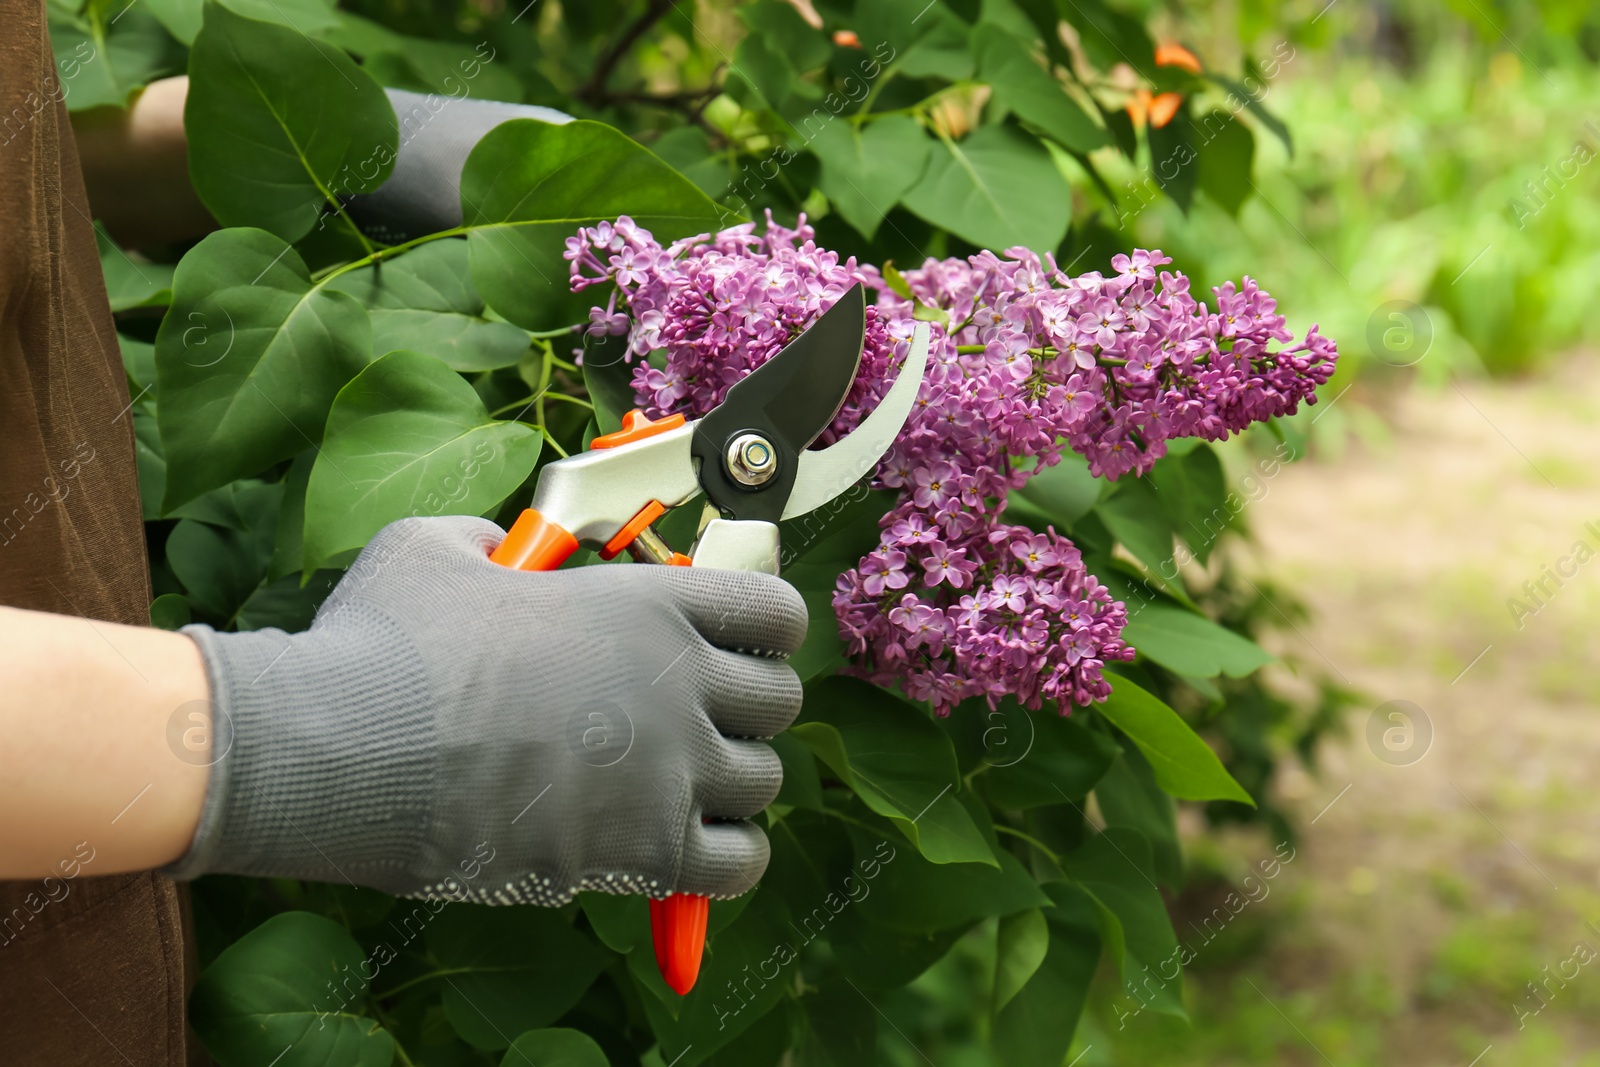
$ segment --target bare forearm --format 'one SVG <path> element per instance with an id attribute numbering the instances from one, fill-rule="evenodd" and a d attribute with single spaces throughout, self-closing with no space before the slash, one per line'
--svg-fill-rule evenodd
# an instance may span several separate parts
<path id="1" fill-rule="evenodd" d="M 189 180 L 184 115 L 188 77 L 179 76 L 153 82 L 137 96 L 126 111 L 103 109 L 74 113 L 72 120 L 91 210 L 120 243 L 133 247 L 147 247 L 197 238 L 217 227 Z"/>
<path id="2" fill-rule="evenodd" d="M 0 728 L 0 878 L 32 878 L 61 873 L 60 863 L 92 851 L 93 859 L 81 873 L 102 874 L 155 867 L 179 858 L 188 847 L 197 823 L 209 774 L 210 750 L 209 690 L 198 648 L 182 634 L 0 607 Z"/>

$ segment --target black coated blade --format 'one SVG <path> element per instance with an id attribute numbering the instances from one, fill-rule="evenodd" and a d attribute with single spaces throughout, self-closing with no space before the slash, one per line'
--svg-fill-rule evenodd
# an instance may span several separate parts
<path id="1" fill-rule="evenodd" d="M 698 422 L 692 445 L 693 455 L 700 460 L 700 480 L 709 500 L 730 518 L 778 521 L 793 487 L 800 455 L 834 419 L 856 376 L 865 340 L 865 296 L 859 283 L 842 295 L 834 306 L 762 366 L 732 387 L 722 403 Z M 778 457 L 776 473 L 760 487 L 743 486 L 729 475 L 725 457 L 729 443 L 745 432 L 759 434 L 772 444 Z"/>

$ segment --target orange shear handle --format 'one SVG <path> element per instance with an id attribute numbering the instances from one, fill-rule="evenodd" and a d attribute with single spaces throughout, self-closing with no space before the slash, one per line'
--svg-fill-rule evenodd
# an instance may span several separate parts
<path id="1" fill-rule="evenodd" d="M 658 966 L 666 983 L 680 995 L 686 995 L 696 982 L 702 959 L 710 900 L 702 895 L 674 894 L 663 900 L 651 899 L 649 903 L 652 936 Z M 491 562 L 522 571 L 546 571 L 558 569 L 580 546 L 571 533 L 533 508 L 524 510 L 500 545 L 490 555 Z M 689 557 L 675 553 L 669 562 L 675 565 L 689 565 Z M 637 534 L 632 521 L 621 532 Z M 661 513 L 658 509 L 643 526 Z M 651 509 L 647 509 L 635 518 L 642 518 Z"/>

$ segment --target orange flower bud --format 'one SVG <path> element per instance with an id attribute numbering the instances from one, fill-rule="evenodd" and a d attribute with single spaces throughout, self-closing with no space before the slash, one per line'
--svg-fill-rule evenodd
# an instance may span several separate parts
<path id="1" fill-rule="evenodd" d="M 1150 124 L 1156 128 L 1162 128 L 1170 122 L 1183 102 L 1182 94 L 1171 92 L 1166 92 L 1155 96 L 1149 105 L 1148 111 Z"/>
<path id="2" fill-rule="evenodd" d="M 1174 43 L 1166 43 L 1158 46 L 1155 51 L 1155 62 L 1157 66 L 1177 66 L 1198 75 L 1202 70 L 1200 62 L 1194 54 L 1182 45 Z"/>
<path id="3" fill-rule="evenodd" d="M 1151 100 L 1151 92 L 1143 87 L 1135 90 L 1125 105 L 1128 113 L 1135 127 L 1142 127 L 1147 122 Z"/>
<path id="4" fill-rule="evenodd" d="M 832 39 L 836 46 L 860 49 L 861 45 L 859 37 L 854 30 L 842 29 L 834 32 Z"/>

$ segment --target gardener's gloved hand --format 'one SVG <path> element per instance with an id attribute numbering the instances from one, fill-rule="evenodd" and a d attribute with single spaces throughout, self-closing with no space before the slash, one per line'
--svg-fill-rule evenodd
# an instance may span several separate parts
<path id="1" fill-rule="evenodd" d="M 404 519 L 378 533 L 305 632 L 218 633 L 203 625 L 184 628 L 201 648 L 214 697 L 213 766 L 202 817 L 191 850 L 167 872 L 184 879 L 215 871 L 355 883 L 399 895 L 460 897 L 490 903 L 564 904 L 579 889 L 662 896 L 675 891 L 730 898 L 749 890 L 767 866 L 769 851 L 763 832 L 746 820 L 773 800 L 781 782 L 780 760 L 763 741 L 788 726 L 802 703 L 798 676 L 778 658 L 796 650 L 807 626 L 804 603 L 786 582 L 757 573 L 627 564 L 530 574 L 499 567 L 486 557 L 505 534 L 485 519 L 448 517 Z"/>
<path id="2" fill-rule="evenodd" d="M 378 189 L 347 198 L 345 207 L 365 235 L 392 245 L 463 224 L 460 184 L 463 165 L 477 143 L 496 126 L 511 119 L 530 118 L 559 125 L 572 121 L 572 116 L 546 107 L 386 89 L 399 123 L 399 145 L 392 174 Z"/>

